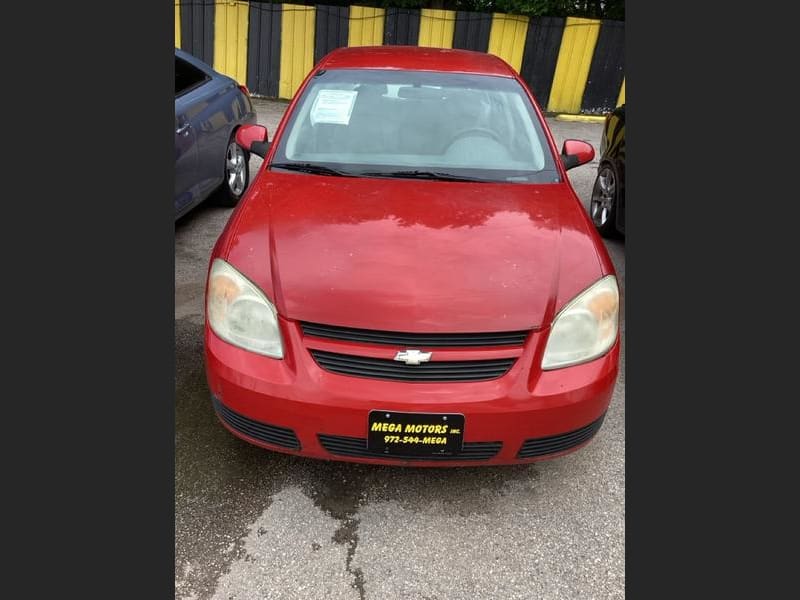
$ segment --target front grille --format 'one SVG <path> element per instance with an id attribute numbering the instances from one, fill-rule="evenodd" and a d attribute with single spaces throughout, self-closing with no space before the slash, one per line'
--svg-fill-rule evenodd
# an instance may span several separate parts
<path id="1" fill-rule="evenodd" d="M 345 375 L 376 379 L 418 382 L 459 382 L 491 380 L 504 375 L 517 359 L 509 358 L 485 360 L 428 362 L 417 365 L 407 365 L 399 361 L 335 353 L 311 349 L 310 353 L 320 367 L 330 372 Z"/>
<path id="2" fill-rule="evenodd" d="M 256 440 L 294 450 L 300 450 L 300 444 L 295 432 L 291 429 L 268 424 L 253 420 L 238 413 L 225 406 L 217 397 L 212 395 L 212 400 L 217 413 L 223 421 L 233 429 Z"/>
<path id="3" fill-rule="evenodd" d="M 492 333 L 430 333 L 426 334 L 414 333 L 404 333 L 385 331 L 360 329 L 302 322 L 301 325 L 304 335 L 322 338 L 415 348 L 424 347 L 513 346 L 522 346 L 529 331 L 500 332 Z"/>
<path id="4" fill-rule="evenodd" d="M 367 438 L 357 438 L 341 436 L 318 434 L 321 445 L 331 454 L 343 456 L 378 458 L 393 458 L 407 460 L 432 460 L 436 461 L 457 460 L 487 460 L 498 454 L 502 447 L 502 442 L 465 442 L 460 453 L 448 455 L 412 456 L 399 456 L 367 449 Z"/>
<path id="5" fill-rule="evenodd" d="M 518 454 L 518 458 L 528 458 L 541 456 L 561 452 L 579 445 L 587 441 L 593 437 L 601 427 L 605 414 L 603 414 L 600 418 L 586 426 L 572 432 L 540 438 L 530 439 L 524 442 Z"/>

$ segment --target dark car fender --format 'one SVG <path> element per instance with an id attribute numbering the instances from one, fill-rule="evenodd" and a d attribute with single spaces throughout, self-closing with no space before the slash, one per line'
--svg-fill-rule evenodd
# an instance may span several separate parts
<path id="1" fill-rule="evenodd" d="M 614 110 L 606 119 L 601 140 L 601 155 L 600 166 L 611 165 L 614 169 L 619 190 L 618 205 L 616 212 L 616 229 L 625 234 L 625 104 Z"/>

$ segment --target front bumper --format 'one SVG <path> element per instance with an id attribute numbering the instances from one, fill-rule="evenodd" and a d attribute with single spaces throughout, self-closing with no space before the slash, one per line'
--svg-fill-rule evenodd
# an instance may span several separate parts
<path id="1" fill-rule="evenodd" d="M 321 459 L 382 464 L 425 466 L 466 466 L 526 463 L 559 456 L 584 446 L 599 429 L 611 398 L 618 372 L 619 340 L 606 355 L 588 363 L 554 371 L 532 370 L 531 365 L 540 363 L 545 332 L 532 332 L 509 372 L 496 380 L 473 382 L 412 383 L 371 379 L 336 374 L 324 370 L 312 359 L 309 348 L 331 349 L 332 343 L 304 337 L 298 324 L 280 319 L 286 355 L 283 360 L 270 359 L 238 348 L 218 338 L 206 324 L 205 339 L 206 370 L 214 406 L 223 425 L 240 438 L 268 449 Z M 463 450 L 457 455 L 418 458 L 378 456 L 367 448 L 368 415 L 371 410 L 432 413 L 462 413 L 465 417 Z M 372 348 L 372 352 L 396 353 L 397 348 Z"/>

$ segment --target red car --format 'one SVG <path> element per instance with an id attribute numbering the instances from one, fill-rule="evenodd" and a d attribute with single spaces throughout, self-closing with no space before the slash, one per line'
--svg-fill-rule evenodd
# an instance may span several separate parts
<path id="1" fill-rule="evenodd" d="M 533 96 L 517 73 L 498 57 L 480 53 L 412 47 L 340 48 L 322 59 L 306 79 L 287 110 L 271 143 L 263 126 L 242 126 L 236 135 L 240 146 L 266 159 L 213 249 L 206 290 L 205 361 L 213 405 L 223 425 L 238 437 L 268 449 L 322 459 L 402 465 L 491 465 L 529 462 L 561 455 L 585 445 L 600 428 L 617 378 L 619 351 L 617 282 L 610 258 L 567 178 L 565 170 L 592 160 L 595 151 L 585 142 L 567 140 L 560 155 Z"/>

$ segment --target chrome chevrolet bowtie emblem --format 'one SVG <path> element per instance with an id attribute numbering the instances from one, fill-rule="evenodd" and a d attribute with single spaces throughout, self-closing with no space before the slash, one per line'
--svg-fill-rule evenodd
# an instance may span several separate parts
<path id="1" fill-rule="evenodd" d="M 418 365 L 424 362 L 430 361 L 433 352 L 424 352 L 414 349 L 407 350 L 398 352 L 394 358 L 395 361 L 405 362 L 408 365 Z"/>

